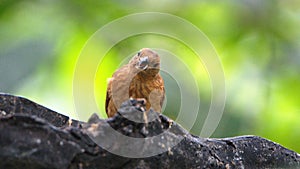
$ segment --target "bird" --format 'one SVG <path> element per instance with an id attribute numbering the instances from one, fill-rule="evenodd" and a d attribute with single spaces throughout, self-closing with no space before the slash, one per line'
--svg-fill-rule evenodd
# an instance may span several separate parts
<path id="1" fill-rule="evenodd" d="M 160 74 L 160 56 L 154 51 L 149 48 L 143 48 L 136 53 L 127 64 L 118 69 L 113 73 L 112 77 L 108 79 L 108 83 L 107 87 L 105 107 L 106 113 L 108 117 L 113 117 L 117 113 L 117 109 L 120 107 L 123 102 L 129 99 L 144 99 L 146 104 L 145 105 L 146 111 L 149 111 L 151 107 L 155 112 L 161 113 L 163 103 L 165 96 L 165 90 L 164 83 L 163 79 Z"/>

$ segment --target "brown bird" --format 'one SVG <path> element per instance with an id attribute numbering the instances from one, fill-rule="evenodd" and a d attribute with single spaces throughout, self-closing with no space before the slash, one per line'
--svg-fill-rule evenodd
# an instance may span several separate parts
<path id="1" fill-rule="evenodd" d="M 138 99 L 143 98 L 146 100 L 146 109 L 149 110 L 151 106 L 155 111 L 161 113 L 162 105 L 164 100 L 165 92 L 164 86 L 164 82 L 162 78 L 159 73 L 160 69 L 160 58 L 158 54 L 152 50 L 148 48 L 142 48 L 129 62 L 129 63 L 123 66 L 114 72 L 113 76 L 108 81 L 107 93 L 106 98 L 106 112 L 108 117 L 112 117 L 117 113 L 117 109 L 121 106 L 122 103 L 130 98 Z"/>

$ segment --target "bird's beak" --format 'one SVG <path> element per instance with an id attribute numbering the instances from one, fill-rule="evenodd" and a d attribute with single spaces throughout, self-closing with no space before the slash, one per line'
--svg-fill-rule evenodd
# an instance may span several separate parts
<path id="1" fill-rule="evenodd" d="M 149 61 L 148 56 L 143 56 L 145 57 L 140 58 L 139 63 L 138 61 L 137 68 L 140 69 L 144 70 L 148 67 Z"/>

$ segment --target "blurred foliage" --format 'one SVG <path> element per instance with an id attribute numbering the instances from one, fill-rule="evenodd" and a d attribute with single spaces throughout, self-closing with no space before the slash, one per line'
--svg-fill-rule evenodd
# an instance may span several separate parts
<path id="1" fill-rule="evenodd" d="M 21 1 L 1 0 L 0 5 L 0 91 L 24 96 L 55 110 L 67 113 L 72 117 L 76 117 L 73 99 L 73 75 L 76 64 L 77 58 L 86 42 L 97 30 L 109 22 L 126 15 L 139 12 L 166 12 L 184 18 L 202 30 L 214 45 L 221 59 L 226 79 L 227 96 L 225 110 L 221 122 L 212 137 L 226 137 L 240 135 L 257 135 L 268 138 L 300 153 L 300 68 L 300 2 L 296 0 L 278 0 L 266 1 L 262 0 L 190 1 L 186 2 L 178 0 L 154 1 L 147 0 L 141 1 L 95 1 L 89 0 L 85 1 L 73 0 L 60 1 L 56 0 L 50 1 L 43 0 Z M 204 69 L 196 64 L 190 59 L 193 54 L 189 49 L 173 39 L 148 34 L 128 38 L 122 41 L 109 51 L 102 62 L 104 66 L 98 72 L 95 78 L 95 92 L 101 116 L 104 116 L 104 105 L 106 85 L 106 80 L 116 68 L 125 63 L 133 53 L 142 47 L 168 47 L 172 52 L 181 56 L 195 76 L 200 85 L 201 101 L 200 112 L 207 112 L 210 102 L 210 90 L 209 78 Z M 179 89 L 174 79 L 162 72 L 165 79 L 168 101 L 165 114 L 175 119 L 180 99 Z M 206 113 L 199 113 L 197 121 L 191 132 L 196 133 L 201 129 Z M 88 117 L 93 112 L 86 112 Z"/>

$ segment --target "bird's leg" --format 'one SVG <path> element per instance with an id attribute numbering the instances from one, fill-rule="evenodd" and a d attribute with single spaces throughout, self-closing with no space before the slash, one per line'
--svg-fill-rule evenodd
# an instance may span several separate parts
<path id="1" fill-rule="evenodd" d="M 148 124 L 148 122 L 147 111 L 144 111 L 143 114 L 143 118 L 146 128 Z"/>
<path id="2" fill-rule="evenodd" d="M 131 104 L 137 108 L 135 109 L 137 109 L 143 113 L 143 117 L 144 123 L 146 123 L 147 126 L 148 120 L 146 108 L 146 103 L 147 103 L 146 99 L 142 98 L 135 98 L 137 99 L 130 98 Z"/>

